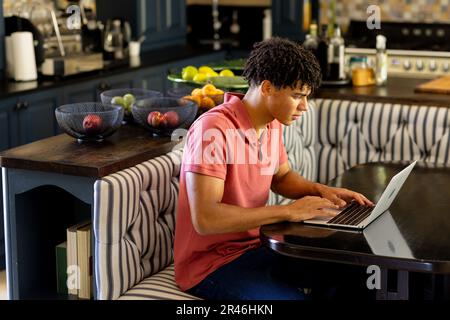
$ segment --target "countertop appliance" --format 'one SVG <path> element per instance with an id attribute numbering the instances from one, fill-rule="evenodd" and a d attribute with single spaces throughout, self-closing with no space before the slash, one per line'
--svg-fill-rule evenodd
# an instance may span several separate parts
<path id="1" fill-rule="evenodd" d="M 351 57 L 356 56 L 367 55 L 370 65 L 375 66 L 376 44 L 376 35 L 381 34 L 387 37 L 388 71 L 388 76 L 395 76 L 421 78 L 433 78 L 438 76 L 450 74 L 450 24 L 434 23 L 381 22 L 381 29 L 375 29 L 371 30 L 367 28 L 366 21 L 360 21 L 352 20 L 345 35 L 346 48 L 345 53 L 347 66 Z"/>

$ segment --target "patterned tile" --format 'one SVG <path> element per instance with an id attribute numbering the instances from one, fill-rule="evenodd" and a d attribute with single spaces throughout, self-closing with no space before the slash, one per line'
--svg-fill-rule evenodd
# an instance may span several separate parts
<path id="1" fill-rule="evenodd" d="M 449 8 L 450 0 L 380 0 L 376 1 L 366 0 L 338 0 L 337 9 L 337 19 L 343 30 L 346 30 L 351 19 L 363 20 L 367 19 L 367 14 L 366 10 L 369 5 L 375 4 L 379 6 L 381 13 L 382 20 L 389 21 L 400 21 L 431 22 L 450 23 L 450 12 Z M 321 10 L 320 19 L 321 24 L 328 24 L 328 11 L 330 0 L 320 0 L 320 6 Z"/>

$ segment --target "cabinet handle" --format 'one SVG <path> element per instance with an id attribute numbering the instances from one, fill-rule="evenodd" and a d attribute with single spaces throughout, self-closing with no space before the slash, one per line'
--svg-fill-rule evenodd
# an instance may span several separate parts
<path id="1" fill-rule="evenodd" d="M 14 108 L 14 110 L 19 111 L 22 109 L 24 109 L 28 108 L 29 104 L 29 103 L 25 101 L 26 102 L 22 102 L 20 101 L 18 102 L 17 102 Z"/>

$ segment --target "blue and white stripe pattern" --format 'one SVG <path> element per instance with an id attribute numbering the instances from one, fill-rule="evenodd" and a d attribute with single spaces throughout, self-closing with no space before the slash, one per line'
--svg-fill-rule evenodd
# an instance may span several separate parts
<path id="1" fill-rule="evenodd" d="M 168 154 L 145 162 L 134 167 L 117 172 L 96 181 L 95 186 L 94 222 L 96 283 L 98 299 L 116 299 L 148 277 L 164 270 L 173 263 L 173 246 L 176 210 L 182 152 L 175 151 Z M 168 290 L 166 298 L 188 298 L 184 293 L 175 294 L 173 289 Z M 159 292 L 165 291 L 166 286 L 163 279 L 156 278 L 149 282 L 154 286 L 158 281 L 162 282 Z M 173 277 L 173 272 L 165 273 Z"/>
<path id="2" fill-rule="evenodd" d="M 309 101 L 308 111 L 303 113 L 300 119 L 291 125 L 289 126 L 283 126 L 283 140 L 288 156 L 289 163 L 292 169 L 300 174 L 307 179 L 311 180 L 315 180 L 316 176 L 316 157 L 314 147 L 316 139 L 316 122 L 315 105 L 313 101 Z M 270 192 L 268 203 L 270 205 L 284 203 L 288 200 L 283 197 Z"/>
<path id="3" fill-rule="evenodd" d="M 316 152 L 318 159 L 317 169 L 318 173 L 317 178 L 319 182 L 325 183 L 353 166 L 367 162 L 405 160 L 403 161 L 420 160 L 434 164 L 449 164 L 449 136 L 450 116 L 448 108 L 380 103 L 322 99 L 316 99 L 318 138 L 316 146 Z"/>

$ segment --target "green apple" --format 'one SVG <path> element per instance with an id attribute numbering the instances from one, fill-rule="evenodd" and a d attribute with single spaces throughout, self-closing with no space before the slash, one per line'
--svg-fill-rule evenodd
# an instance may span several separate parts
<path id="1" fill-rule="evenodd" d="M 120 96 L 116 96 L 112 98 L 111 103 L 111 104 L 116 105 L 121 105 L 123 107 L 125 106 L 125 102 L 123 98 Z"/>
<path id="2" fill-rule="evenodd" d="M 124 101 L 126 106 L 131 106 L 132 104 L 135 100 L 135 99 L 134 95 L 133 95 L 129 93 L 128 93 L 124 95 L 123 98 Z"/>

